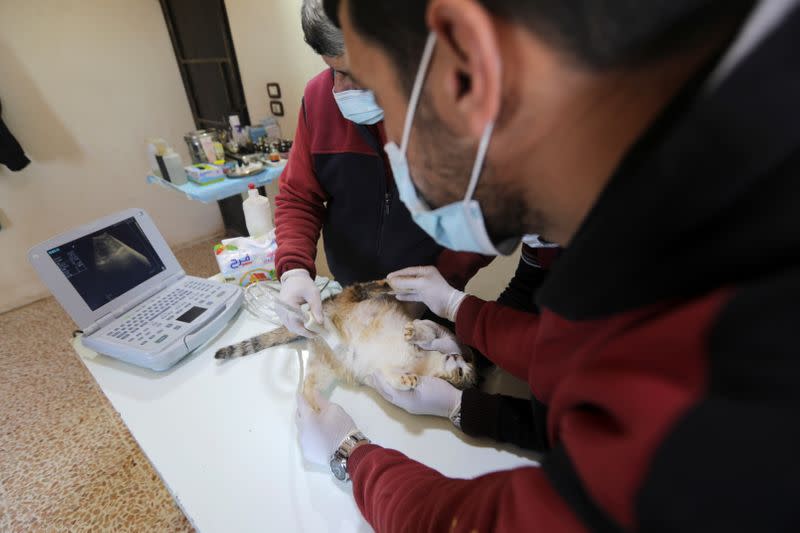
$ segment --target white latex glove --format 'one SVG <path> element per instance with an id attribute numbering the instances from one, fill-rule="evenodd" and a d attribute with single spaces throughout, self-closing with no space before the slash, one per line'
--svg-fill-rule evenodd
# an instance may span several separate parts
<path id="1" fill-rule="evenodd" d="M 458 309 L 466 294 L 450 286 L 435 266 L 419 266 L 404 269 L 391 273 L 387 277 L 387 281 L 395 292 L 397 300 L 404 301 L 423 302 L 432 312 L 441 317 L 454 322 Z"/>
<path id="2" fill-rule="evenodd" d="M 333 454 L 350 434 L 358 430 L 352 418 L 346 413 L 342 407 L 318 396 L 316 398 L 320 411 L 316 411 L 308 404 L 303 396 L 298 393 L 297 400 L 296 425 L 297 423 L 301 451 L 307 462 L 323 466 L 329 466 Z"/>
<path id="3" fill-rule="evenodd" d="M 462 391 L 456 388 L 445 380 L 429 376 L 420 376 L 416 389 L 410 390 L 397 390 L 386 381 L 382 374 L 378 373 L 367 377 L 365 383 L 372 387 L 386 400 L 412 414 L 419 415 L 429 415 L 450 418 L 453 412 L 461 405 Z"/>
<path id="4" fill-rule="evenodd" d="M 299 309 L 304 303 L 308 303 L 312 317 L 319 323 L 323 324 L 322 304 L 319 290 L 306 269 L 294 269 L 285 272 L 281 277 L 280 299 L 291 306 Z M 279 306 L 275 306 L 275 311 L 284 326 L 293 333 L 309 338 L 314 337 L 315 333 L 306 328 L 300 319 Z"/>

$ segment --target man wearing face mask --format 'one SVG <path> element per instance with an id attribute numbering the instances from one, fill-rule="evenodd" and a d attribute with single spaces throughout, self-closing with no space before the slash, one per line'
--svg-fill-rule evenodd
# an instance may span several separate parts
<path id="1" fill-rule="evenodd" d="M 543 455 L 541 467 L 491 473 L 472 480 L 449 479 L 395 451 L 370 443 L 340 406 L 324 402 L 318 414 L 299 401 L 298 420 L 301 448 L 308 461 L 330 464 L 335 475 L 352 479 L 355 502 L 376 531 L 797 531 L 800 526 L 794 495 L 800 492 L 800 465 L 795 458 L 800 442 L 800 365 L 797 358 L 800 287 L 800 210 L 800 146 L 797 51 L 800 46 L 800 3 L 796 0 L 673 0 L 666 2 L 523 0 L 325 0 L 327 10 L 344 28 L 353 76 L 378 94 L 385 108 L 390 155 L 402 198 L 421 227 L 457 249 L 504 253 L 525 234 L 542 234 L 566 247 L 537 295 L 538 317 L 464 295 L 425 269 L 399 272 L 392 283 L 439 314 L 454 318 L 459 339 L 482 350 L 495 363 L 528 382 L 534 394 L 535 440 Z M 438 407 L 458 425 L 456 406 L 446 399 Z"/>
<path id="2" fill-rule="evenodd" d="M 306 87 L 293 146 L 287 166 L 280 179 L 275 214 L 278 248 L 276 264 L 281 281 L 281 298 L 295 308 L 307 302 L 317 321 L 322 319 L 320 293 L 314 283 L 317 242 L 322 231 L 329 268 L 336 280 L 344 285 L 383 278 L 391 271 L 416 264 L 433 265 L 453 284 L 462 288 L 473 275 L 492 259 L 477 254 L 453 252 L 439 245 L 412 221 L 408 211 L 399 199 L 390 168 L 382 148 L 386 141 L 382 120 L 384 112 L 377 104 L 371 92 L 361 89 L 349 76 L 346 53 L 341 33 L 324 14 L 320 0 L 304 0 L 301 10 L 301 20 L 306 42 L 320 55 L 330 68 L 313 78 Z M 294 315 L 278 307 L 280 318 L 286 327 L 297 334 L 313 336 Z"/>

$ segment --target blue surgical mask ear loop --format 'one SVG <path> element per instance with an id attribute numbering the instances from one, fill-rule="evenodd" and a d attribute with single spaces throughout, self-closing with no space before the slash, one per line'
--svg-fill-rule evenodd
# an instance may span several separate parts
<path id="1" fill-rule="evenodd" d="M 493 120 L 486 125 L 479 144 L 475 162 L 470 179 L 470 181 L 466 195 L 464 199 L 464 203 L 467 203 L 471 201 L 473 196 L 483 169 L 485 158 L 493 132 L 495 123 Z"/>
<path id="2" fill-rule="evenodd" d="M 412 90 L 407 111 L 401 143 L 401 153 L 407 157 L 407 149 L 410 138 L 411 130 L 421 95 L 422 90 L 432 58 L 438 35 L 434 32 L 430 32 L 426 42 L 420 64 Z M 485 128 L 481 138 L 467 191 L 463 200 L 464 204 L 471 201 L 483 168 L 484 161 L 493 132 L 495 121 L 490 121 Z"/>
<path id="3" fill-rule="evenodd" d="M 412 125 L 421 95 L 423 85 L 427 76 L 427 72 L 430 65 L 437 38 L 436 32 L 431 32 L 428 36 L 415 80 L 412 90 L 405 119 L 404 128 L 401 144 L 401 153 L 406 156 Z"/>

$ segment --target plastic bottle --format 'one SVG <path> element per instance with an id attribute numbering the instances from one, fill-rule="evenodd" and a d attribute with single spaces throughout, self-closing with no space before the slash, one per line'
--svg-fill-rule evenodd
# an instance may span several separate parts
<path id="1" fill-rule="evenodd" d="M 155 175 L 161 175 L 160 167 L 156 159 L 156 156 L 164 156 L 167 150 L 167 144 L 165 140 L 161 138 L 148 138 L 146 141 L 147 145 L 148 161 L 150 162 L 151 172 Z"/>
<path id="2" fill-rule="evenodd" d="M 269 199 L 261 195 L 253 183 L 250 183 L 248 187 L 248 197 L 243 203 L 243 208 L 246 226 L 250 237 L 255 238 L 263 237 L 272 231 L 273 225 Z"/>
<path id="3" fill-rule="evenodd" d="M 163 158 L 163 162 L 167 171 L 168 176 L 164 176 L 165 179 L 169 179 L 173 184 L 180 185 L 187 183 L 187 176 L 181 157 L 173 149 L 169 148 Z"/>

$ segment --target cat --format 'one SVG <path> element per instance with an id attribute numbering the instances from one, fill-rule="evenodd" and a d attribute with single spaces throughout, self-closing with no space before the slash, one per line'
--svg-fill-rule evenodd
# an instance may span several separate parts
<path id="1" fill-rule="evenodd" d="M 437 324 L 427 320 L 419 320 L 419 306 L 406 304 L 395 299 L 387 282 L 382 280 L 348 286 L 339 294 L 323 303 L 324 324 L 317 326 L 318 335 L 309 341 L 309 356 L 303 384 L 303 395 L 312 407 L 317 408 L 316 394 L 325 391 L 338 379 L 349 383 L 364 384 L 370 375 L 380 372 L 391 386 L 399 390 L 415 389 L 421 376 L 439 377 L 462 389 L 474 386 L 478 379 L 471 350 L 453 340 L 462 354 L 445 354 L 441 352 L 424 350 L 419 347 L 433 340 L 441 329 Z M 302 338 L 283 327 L 217 350 L 215 359 L 227 360 L 256 353 L 271 347 L 292 342 Z"/>

